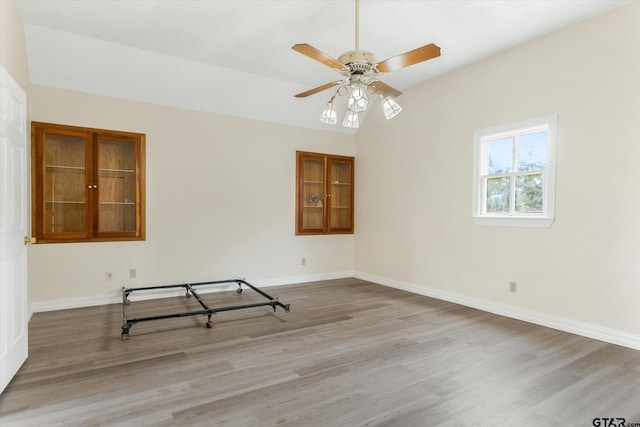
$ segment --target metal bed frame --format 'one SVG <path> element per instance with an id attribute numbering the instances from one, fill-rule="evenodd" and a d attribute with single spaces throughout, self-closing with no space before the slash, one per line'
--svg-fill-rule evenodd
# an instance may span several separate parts
<path id="1" fill-rule="evenodd" d="M 229 279 L 225 280 L 202 282 L 132 288 L 122 287 L 122 313 L 123 321 L 121 334 L 122 340 L 130 340 L 130 327 L 137 323 L 163 319 L 202 315 L 206 315 L 208 318 L 206 325 L 207 328 L 213 328 L 213 323 L 211 320 L 212 315 L 219 312 L 266 306 L 271 306 L 275 312 L 278 306 L 284 309 L 287 314 L 290 310 L 290 305 L 281 303 L 277 298 L 271 296 L 257 287 L 252 285 L 243 279 Z M 134 292 L 141 291 L 165 289 L 174 289 L 176 288 L 183 288 L 186 292 L 186 297 L 194 296 L 203 309 L 199 310 L 144 317 L 128 318 L 126 312 L 126 307 L 131 304 L 128 296 Z M 194 288 L 201 286 L 223 284 L 226 283 L 237 283 L 238 287 L 237 294 L 243 291 L 242 285 L 245 285 L 264 297 L 269 301 L 254 303 L 212 308 L 208 306 Z"/>

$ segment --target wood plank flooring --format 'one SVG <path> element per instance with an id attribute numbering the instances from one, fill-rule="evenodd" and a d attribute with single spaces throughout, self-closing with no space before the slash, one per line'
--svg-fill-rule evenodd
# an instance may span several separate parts
<path id="1" fill-rule="evenodd" d="M 130 342 L 120 340 L 121 308 L 119 304 L 34 314 L 30 324 L 30 354 L 28 360 L 0 398 L 0 426 L 167 426 L 171 425 L 230 426 L 592 426 L 594 417 L 621 417 L 629 423 L 640 423 L 640 352 L 355 279 L 342 279 L 268 289 L 291 307 L 290 313 L 265 307 L 215 314 L 213 330 L 205 328 L 206 317 L 179 318 L 133 325 Z M 136 302 L 134 293 L 129 316 L 198 308 L 193 298 L 179 297 Z M 211 306 L 258 302 L 265 300 L 249 289 L 241 294 L 227 292 L 202 295 Z"/>

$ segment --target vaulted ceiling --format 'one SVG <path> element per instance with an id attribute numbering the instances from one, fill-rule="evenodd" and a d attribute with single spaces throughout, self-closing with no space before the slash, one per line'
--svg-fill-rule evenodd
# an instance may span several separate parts
<path id="1" fill-rule="evenodd" d="M 338 75 L 335 71 L 292 50 L 294 43 L 307 43 L 336 58 L 345 51 L 353 50 L 355 42 L 355 2 L 348 0 L 16 0 L 24 22 L 31 82 L 36 84 L 310 128 L 349 132 L 346 128 L 319 123 L 319 114 L 332 92 L 328 91 L 298 100 L 293 95 L 336 79 Z M 412 86 L 444 73 L 624 4 L 631 0 L 429 0 L 360 0 L 359 48 L 373 52 L 379 61 L 429 43 L 441 46 L 443 56 L 385 75 L 383 81 L 404 92 Z"/>

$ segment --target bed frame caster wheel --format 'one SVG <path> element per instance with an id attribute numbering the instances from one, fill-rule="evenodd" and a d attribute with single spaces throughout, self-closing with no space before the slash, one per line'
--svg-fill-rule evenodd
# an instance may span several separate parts
<path id="1" fill-rule="evenodd" d="M 126 299 L 128 300 L 125 300 L 125 305 L 130 305 L 131 304 L 130 300 Z"/>
<path id="2" fill-rule="evenodd" d="M 213 323 L 212 321 L 208 321 L 206 324 L 206 326 L 209 330 L 210 329 L 213 327 Z"/>
<path id="3" fill-rule="evenodd" d="M 122 341 L 126 341 L 130 340 L 130 335 L 122 335 L 121 338 Z"/>
<path id="4" fill-rule="evenodd" d="M 243 292 L 243 289 L 242 288 L 238 288 L 236 291 L 238 294 Z"/>

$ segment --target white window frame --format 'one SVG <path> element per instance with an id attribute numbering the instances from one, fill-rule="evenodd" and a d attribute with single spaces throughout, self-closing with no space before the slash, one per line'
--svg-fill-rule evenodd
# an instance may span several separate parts
<path id="1" fill-rule="evenodd" d="M 491 226 L 526 227 L 549 228 L 555 220 L 556 155 L 558 114 L 552 114 L 536 118 L 499 126 L 474 131 L 474 158 L 473 181 L 472 216 L 473 224 Z M 543 208 L 541 213 L 518 213 L 513 211 L 506 213 L 486 213 L 486 178 L 488 174 L 489 141 L 497 138 L 514 136 L 543 130 L 547 131 L 547 165 L 543 172 Z M 513 189 L 510 193 L 512 206 L 515 195 Z M 524 175 L 525 173 L 517 172 L 512 175 Z M 516 149 L 513 156 L 517 156 Z"/>

